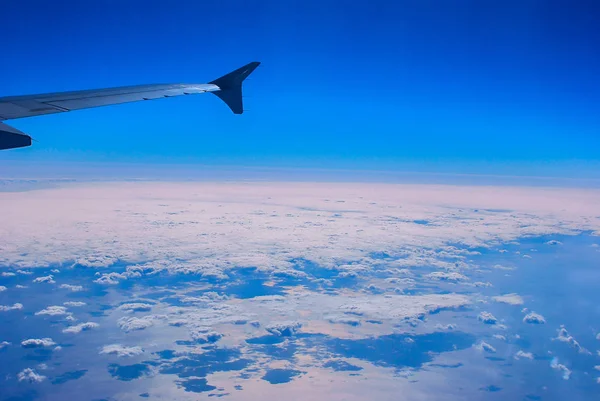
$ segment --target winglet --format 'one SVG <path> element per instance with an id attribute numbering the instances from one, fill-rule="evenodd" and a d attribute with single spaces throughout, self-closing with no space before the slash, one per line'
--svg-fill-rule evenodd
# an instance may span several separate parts
<path id="1" fill-rule="evenodd" d="M 12 127 L 0 122 L 0 150 L 10 149 L 31 146 L 32 142 L 32 138 L 28 135 Z"/>
<path id="2" fill-rule="evenodd" d="M 218 91 L 212 92 L 227 104 L 230 109 L 236 114 L 243 114 L 242 87 L 242 83 L 260 64 L 260 62 L 252 62 L 209 83 L 216 85 L 221 89 Z"/>

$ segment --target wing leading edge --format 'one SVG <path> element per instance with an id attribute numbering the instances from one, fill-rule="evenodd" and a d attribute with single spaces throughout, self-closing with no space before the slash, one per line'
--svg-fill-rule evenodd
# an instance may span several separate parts
<path id="1" fill-rule="evenodd" d="M 7 97 L 0 97 L 0 121 L 44 115 L 109 105 L 209 92 L 214 94 L 226 103 L 234 114 L 243 114 L 242 89 L 242 83 L 258 66 L 260 62 L 252 62 L 232 72 L 206 84 L 156 84 L 55 93 Z M 31 146 L 31 137 L 5 124 L 0 122 L 0 150 Z"/>

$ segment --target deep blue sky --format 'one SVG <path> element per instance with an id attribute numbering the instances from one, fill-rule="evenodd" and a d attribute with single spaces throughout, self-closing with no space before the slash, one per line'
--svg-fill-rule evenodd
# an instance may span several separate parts
<path id="1" fill-rule="evenodd" d="M 470 173 L 487 163 L 503 166 L 568 165 L 576 169 L 600 162 L 600 3 L 593 1 L 443 1 L 423 0 L 397 1 L 222 1 L 115 1 L 41 1 L 21 0 L 2 3 L 0 95 L 11 95 L 148 83 L 207 82 L 252 60 L 263 62 L 245 85 L 247 113 L 236 117 L 212 94 L 93 109 L 9 122 L 40 141 L 32 149 L 0 153 L 0 160 L 69 160 L 207 163 L 267 165 L 385 168 L 451 169 L 455 165 L 471 166 Z"/>

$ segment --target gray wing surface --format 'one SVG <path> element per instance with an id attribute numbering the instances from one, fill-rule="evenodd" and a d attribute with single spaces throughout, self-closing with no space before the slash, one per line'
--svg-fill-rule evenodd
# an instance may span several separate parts
<path id="1" fill-rule="evenodd" d="M 216 91 L 221 90 L 218 86 L 211 84 L 155 84 L 102 89 L 96 89 L 79 91 L 9 97 L 0 98 L 0 120 L 15 119 L 96 107 L 132 102 Z"/>
<path id="2" fill-rule="evenodd" d="M 243 114 L 242 91 L 242 83 L 258 66 L 260 62 L 252 62 L 228 74 L 206 84 L 157 84 L 98 89 L 22 96 L 0 97 L 0 121 L 66 112 L 76 110 L 132 102 L 211 92 L 224 101 L 235 114 Z M 31 146 L 31 137 L 3 123 L 0 123 L 0 150 L 27 146 Z"/>

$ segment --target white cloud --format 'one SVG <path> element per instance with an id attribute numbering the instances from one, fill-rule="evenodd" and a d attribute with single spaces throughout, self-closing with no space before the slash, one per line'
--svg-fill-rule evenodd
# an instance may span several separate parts
<path id="1" fill-rule="evenodd" d="M 16 273 L 10 272 L 2 272 L 1 275 L 3 277 L 11 277 L 16 276 Z"/>
<path id="2" fill-rule="evenodd" d="M 22 371 L 18 373 L 18 378 L 19 382 L 23 381 L 27 381 L 31 383 L 39 383 L 46 379 L 46 377 L 39 374 L 30 368 L 27 368 Z"/>
<path id="3" fill-rule="evenodd" d="M 19 310 L 23 309 L 23 305 L 20 303 L 16 303 L 11 306 L 0 305 L 0 312 L 15 310 Z"/>
<path id="4" fill-rule="evenodd" d="M 457 272 L 433 272 L 425 276 L 431 279 L 444 281 L 457 282 L 462 281 L 466 281 L 469 279 L 465 276 Z"/>
<path id="5" fill-rule="evenodd" d="M 17 273 L 23 275 L 29 275 L 34 274 L 30 271 L 22 270 L 17 270 Z"/>
<path id="6" fill-rule="evenodd" d="M 52 269 L 51 272 L 56 274 L 60 273 L 60 270 L 58 269 Z"/>
<path id="7" fill-rule="evenodd" d="M 352 326 L 356 326 L 360 325 L 360 319 L 359 319 L 355 317 L 351 317 L 342 315 L 333 315 L 333 316 L 326 317 L 328 321 L 333 324 L 344 324 Z"/>
<path id="8" fill-rule="evenodd" d="M 109 285 L 115 285 L 119 284 L 120 280 L 126 280 L 127 276 L 123 274 L 114 272 L 104 274 L 99 278 L 93 281 L 96 282 L 94 283 Z"/>
<path id="9" fill-rule="evenodd" d="M 491 345 L 483 341 L 481 341 L 481 342 L 475 345 L 475 348 L 481 351 L 484 351 L 488 353 L 496 353 L 496 349 Z"/>
<path id="10" fill-rule="evenodd" d="M 100 354 L 115 355 L 118 357 L 132 357 L 143 353 L 143 349 L 138 346 L 129 347 L 118 344 L 105 345 L 100 352 Z"/>
<path id="11" fill-rule="evenodd" d="M 556 338 L 552 339 L 559 341 L 564 342 L 570 345 L 574 348 L 578 350 L 578 352 L 583 353 L 589 354 L 589 351 L 588 351 L 580 345 L 578 341 L 576 341 L 574 337 L 569 334 L 564 325 L 561 325 L 559 329 L 557 330 L 558 334 Z"/>
<path id="12" fill-rule="evenodd" d="M 562 245 L 562 242 L 561 242 L 557 240 L 551 240 L 546 242 L 547 245 Z"/>
<path id="13" fill-rule="evenodd" d="M 524 302 L 522 298 L 522 297 L 517 294 L 513 293 L 509 293 L 511 294 L 507 294 L 499 296 L 494 296 L 493 298 L 495 301 L 512 305 L 522 305 Z"/>
<path id="14" fill-rule="evenodd" d="M 6 341 L 2 341 L 1 343 L 0 341 L 0 350 L 7 347 L 11 345 L 11 343 Z"/>
<path id="15" fill-rule="evenodd" d="M 477 316 L 478 320 L 486 324 L 495 325 L 498 321 L 497 319 L 492 313 L 483 311 Z"/>
<path id="16" fill-rule="evenodd" d="M 494 338 L 499 340 L 506 341 L 506 337 L 503 335 L 498 334 L 494 334 L 493 337 Z"/>
<path id="17" fill-rule="evenodd" d="M 266 326 L 265 330 L 274 335 L 281 336 L 290 336 L 296 333 L 302 326 L 301 322 L 295 321 L 289 321 L 285 322 L 280 322 L 272 323 Z"/>
<path id="18" fill-rule="evenodd" d="M 153 326 L 154 317 L 150 315 L 151 316 L 146 316 L 142 318 L 132 317 L 124 317 L 118 320 L 118 324 L 121 329 L 126 332 L 129 332 L 138 330 L 142 330 L 147 328 Z"/>
<path id="19" fill-rule="evenodd" d="M 146 303 L 128 303 L 119 306 L 118 309 L 130 312 L 150 311 L 153 306 L 153 305 Z"/>
<path id="20" fill-rule="evenodd" d="M 190 332 L 190 337 L 194 340 L 201 343 L 213 343 L 224 337 L 224 335 L 209 328 L 198 328 Z"/>
<path id="21" fill-rule="evenodd" d="M 81 323 L 76 325 L 67 327 L 67 328 L 62 331 L 64 333 L 68 333 L 77 334 L 83 331 L 85 331 L 93 329 L 99 327 L 99 324 L 94 322 L 84 322 L 86 323 Z"/>
<path id="22" fill-rule="evenodd" d="M 71 290 L 69 291 L 76 292 L 83 291 L 83 286 L 78 285 L 62 284 L 58 287 L 64 289 L 66 289 Z"/>
<path id="23" fill-rule="evenodd" d="M 523 318 L 523 322 L 525 323 L 534 324 L 543 324 L 546 322 L 544 317 L 543 316 L 539 314 L 534 312 L 530 312 Z"/>
<path id="24" fill-rule="evenodd" d="M 53 275 L 47 275 L 49 276 L 44 276 L 38 277 L 33 280 L 34 283 L 48 283 L 52 284 L 55 283 L 54 278 L 53 280 Z"/>
<path id="25" fill-rule="evenodd" d="M 67 301 L 62 304 L 68 307 L 79 307 L 87 305 L 85 302 L 77 301 Z"/>
<path id="26" fill-rule="evenodd" d="M 55 343 L 51 338 L 47 338 L 35 339 L 31 339 L 23 340 L 21 343 L 22 347 L 27 348 L 48 347 L 55 345 Z"/>
<path id="27" fill-rule="evenodd" d="M 458 325 L 452 324 L 448 324 L 444 325 L 440 324 L 436 324 L 435 328 L 439 330 L 443 330 L 448 331 L 456 330 L 457 326 Z"/>
<path id="28" fill-rule="evenodd" d="M 565 380 L 569 380 L 571 373 L 571 371 L 564 365 L 559 363 L 559 362 L 558 358 L 554 357 L 551 361 L 551 365 L 550 363 L 551 368 L 562 372 L 562 378 Z"/>
<path id="29" fill-rule="evenodd" d="M 6 291 L 7 289 L 8 288 L 4 286 L 0 286 L 0 292 Z"/>
<path id="30" fill-rule="evenodd" d="M 504 270 L 508 271 L 515 270 L 515 268 L 513 267 L 504 266 L 499 264 L 495 264 L 497 265 L 494 265 L 494 269 L 500 270 Z"/>
<path id="31" fill-rule="evenodd" d="M 67 308 L 63 306 L 48 306 L 48 307 L 35 313 L 36 316 L 39 315 L 58 316 L 71 315 L 71 313 L 67 311 Z"/>
<path id="32" fill-rule="evenodd" d="M 514 359 L 520 360 L 518 359 L 528 359 L 532 360 L 533 358 L 533 354 L 529 352 L 525 352 L 521 350 L 520 350 L 515 354 Z"/>

